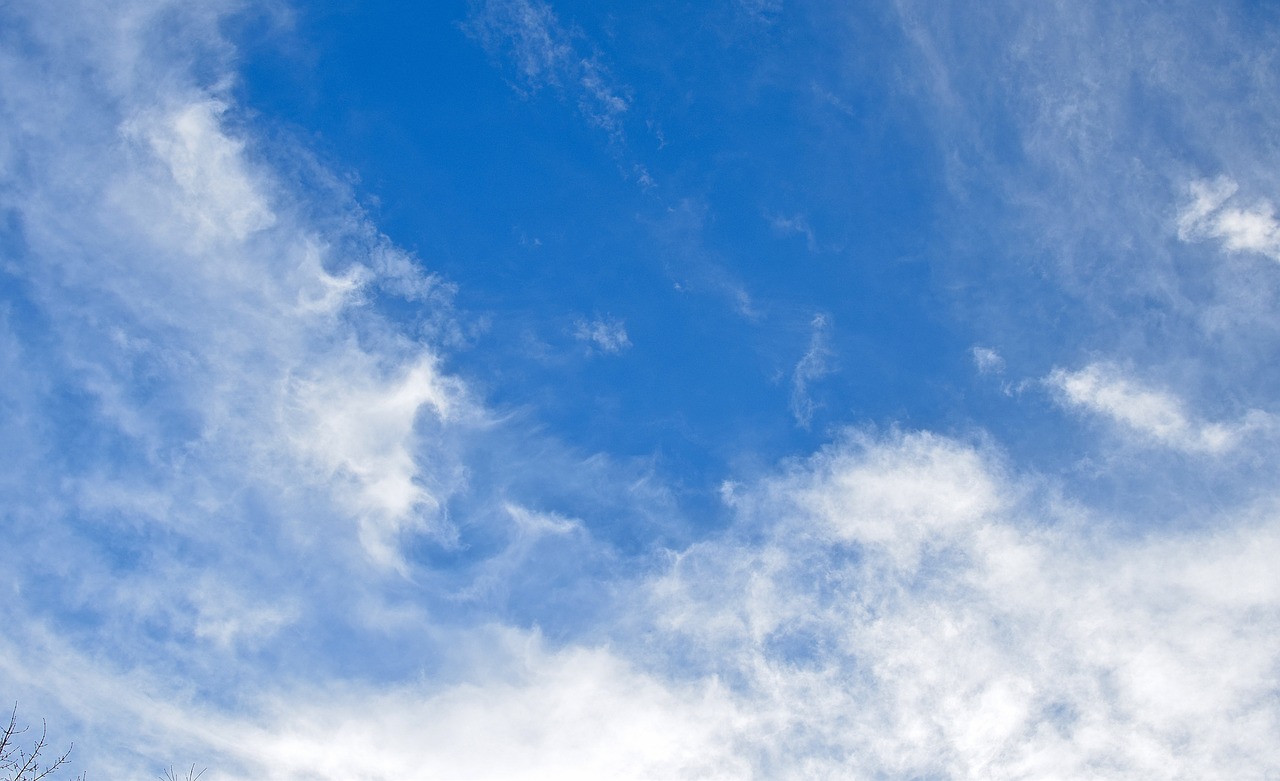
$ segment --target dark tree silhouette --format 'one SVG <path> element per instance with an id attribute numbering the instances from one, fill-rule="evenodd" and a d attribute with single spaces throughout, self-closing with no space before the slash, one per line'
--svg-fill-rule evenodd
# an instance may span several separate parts
<path id="1" fill-rule="evenodd" d="M 16 703 L 9 718 L 0 729 L 0 781 L 36 781 L 53 778 L 55 773 L 66 766 L 72 747 L 50 759 L 45 759 L 49 748 L 47 740 L 47 726 L 43 722 L 40 736 L 32 741 L 22 739 L 28 728 L 17 726 L 17 708 Z M 84 781 L 84 777 L 80 776 L 77 781 Z"/>

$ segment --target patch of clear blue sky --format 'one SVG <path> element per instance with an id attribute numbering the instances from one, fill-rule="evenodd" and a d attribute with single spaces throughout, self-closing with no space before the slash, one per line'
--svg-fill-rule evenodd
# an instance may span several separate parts
<path id="1" fill-rule="evenodd" d="M 849 15 L 803 4 L 754 15 L 738 4 L 647 4 L 642 8 L 559 2 L 553 9 L 580 54 L 595 57 L 630 105 L 614 138 L 583 116 L 574 84 L 533 88 L 467 33 L 468 3 L 299 3 L 291 30 L 274 28 L 260 16 L 243 19 L 235 33 L 244 54 L 239 97 L 260 123 L 297 132 L 335 168 L 358 175 L 357 192 L 383 231 L 458 287 L 457 304 L 464 323 L 484 325 L 466 347 L 451 352 L 449 362 L 499 408 L 520 408 L 574 448 L 619 457 L 652 458 L 658 471 L 685 491 L 684 502 L 708 509 L 719 481 L 828 442 L 834 426 L 867 424 L 961 432 L 993 422 L 984 413 L 999 406 L 1004 427 L 1016 430 L 991 378 L 976 378 L 968 351 L 975 338 L 956 305 L 978 281 L 943 271 L 948 252 L 981 256 L 993 243 L 945 231 L 958 223 L 943 156 L 923 111 L 910 49 L 898 25 L 873 6 Z M 814 317 L 825 316 L 826 364 L 803 387 L 815 411 L 807 429 L 793 416 L 794 371 L 812 345 Z M 576 323 L 599 318 L 624 322 L 631 346 L 607 355 L 574 338 Z M 635 166 L 644 167 L 655 185 L 640 183 Z"/>

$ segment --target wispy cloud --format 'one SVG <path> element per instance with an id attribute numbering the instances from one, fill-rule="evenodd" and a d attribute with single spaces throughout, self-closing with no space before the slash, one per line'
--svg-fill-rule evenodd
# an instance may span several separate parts
<path id="1" fill-rule="evenodd" d="M 673 288 L 680 292 L 711 293 L 723 300 L 737 315 L 749 321 L 761 321 L 765 316 L 764 308 L 756 299 L 740 277 L 719 254 L 708 247 L 705 233 L 709 207 L 705 200 L 685 198 L 675 205 L 668 206 L 662 218 L 650 224 L 670 261 L 668 273 L 673 279 Z"/>
<path id="2" fill-rule="evenodd" d="M 790 406 L 791 412 L 796 422 L 801 428 L 808 429 L 812 422 L 813 416 L 819 405 L 812 398 L 810 390 L 812 384 L 831 373 L 830 360 L 834 355 L 829 345 L 829 334 L 830 324 L 828 315 L 816 314 L 811 322 L 811 333 L 808 348 L 792 372 Z"/>
<path id="3" fill-rule="evenodd" d="M 580 318 L 575 323 L 573 335 L 575 339 L 585 343 L 593 349 L 608 354 L 619 354 L 630 347 L 631 343 L 623 321 L 611 318 L 599 318 L 589 321 Z"/>
<path id="4" fill-rule="evenodd" d="M 450 319 L 447 287 L 378 233 L 331 178 L 286 179 L 264 164 L 220 79 L 199 87 L 186 58 L 197 58 L 215 72 L 228 54 L 216 4 L 190 9 L 161 2 L 52 8 L 35 2 L 6 6 L 3 24 L 32 45 L 0 54 L 4 111 L 0 148 L 24 150 L 28 174 L 0 178 L 0 208 L 23 237 L 5 263 L 2 310 L 18 307 L 25 316 L 1 318 L 4 368 L 24 415 L 1 423 L 6 441 L 44 444 L 0 452 L 11 502 L 4 518 L 11 542 L 30 552 L 32 565 L 8 569 L 4 587 L 26 595 L 2 608 L 21 657 L 45 619 L 74 637 L 81 617 L 104 630 L 96 644 L 105 656 L 152 664 L 153 674 L 196 667 L 215 677 L 222 662 L 307 633 L 321 609 L 335 622 L 366 620 L 354 604 L 386 605 L 377 580 L 405 566 L 404 547 L 425 539 L 446 544 L 455 535 L 444 506 L 464 480 L 451 435 L 484 417 L 463 383 L 439 368 L 440 344 L 422 337 L 418 322 L 386 316 L 384 301 L 415 301 L 441 324 Z M 145 36 L 158 27 L 181 38 L 182 57 L 164 63 Z M 53 558 L 67 567 L 56 574 L 34 563 Z"/>
<path id="5" fill-rule="evenodd" d="M 623 120 L 630 107 L 630 90 L 615 79 L 602 59 L 589 45 L 582 35 L 563 25 L 551 6 L 539 0 L 483 0 L 474 4 L 465 29 L 492 55 L 505 58 L 511 63 L 516 75 L 515 86 L 529 95 L 544 88 L 556 89 L 575 101 L 582 116 L 619 142 L 624 134 Z"/>
<path id="6" fill-rule="evenodd" d="M 252 648 L 260 648 L 298 619 L 297 605 L 277 601 L 272 595 L 254 595 L 243 593 L 211 573 L 206 573 L 191 594 L 197 613 L 193 634 L 196 639 L 212 641 L 226 651 L 241 646 Z"/>
<path id="7" fill-rule="evenodd" d="M 120 238 L 135 243 L 136 259 L 125 259 L 133 286 L 155 285 L 151 299 L 138 299 L 138 291 L 121 291 L 120 305 L 145 328 L 163 325 L 147 322 L 161 313 L 147 309 L 160 298 L 160 285 L 172 285 L 167 294 L 189 296 L 182 332 L 164 337 L 205 365 L 215 388 L 189 387 L 192 411 L 227 439 L 220 446 L 291 456 L 303 474 L 328 487 L 360 526 L 360 539 L 370 555 L 386 565 L 395 562 L 394 539 L 400 529 L 432 527 L 442 501 L 423 487 L 432 481 L 420 473 L 411 447 L 420 410 L 445 421 L 466 403 L 461 384 L 438 373 L 432 348 L 388 331 L 385 345 L 369 351 L 356 343 L 352 320 L 363 318 L 374 328 L 392 327 L 364 306 L 363 291 L 385 275 L 403 297 L 412 298 L 430 281 L 408 258 L 389 261 L 386 252 L 376 252 L 361 260 L 345 258 L 341 273 L 325 268 L 336 264 L 303 225 L 281 222 L 266 204 L 278 195 L 268 174 L 249 171 L 241 142 L 228 135 L 218 120 L 225 107 L 211 100 L 198 100 L 171 110 L 134 115 L 123 124 L 125 139 L 136 139 L 135 153 L 149 154 L 156 167 L 108 184 L 108 204 L 123 213 L 139 234 Z M 158 274 L 145 264 L 149 256 L 170 251 L 178 267 Z M 225 312 L 251 302 L 258 310 L 248 317 L 224 320 Z M 88 278 L 84 283 L 115 285 L 117 280 Z M 205 326 L 213 340 L 205 342 L 197 328 Z M 196 378 L 172 378 L 180 388 Z M 274 263 L 264 254 L 279 253 Z"/>
<path id="8" fill-rule="evenodd" d="M 1267 35 L 1271 22 L 1252 15 L 1214 15 L 1191 3 L 1115 10 L 1099 3 L 988 6 L 979 14 L 963 3 L 922 3 L 900 0 L 894 5 L 913 52 L 904 67 L 934 124 L 958 225 L 973 239 L 938 248 L 940 272 L 952 288 L 977 291 L 964 302 L 984 341 L 999 342 L 1006 354 L 1039 354 L 1058 346 L 1122 356 L 1140 366 L 1176 362 L 1202 386 L 1216 384 L 1219 393 L 1248 393 L 1257 407 L 1276 377 L 1244 379 L 1225 358 L 1250 354 L 1249 363 L 1260 366 L 1276 350 L 1280 321 L 1271 305 L 1280 277 L 1234 264 L 1188 263 L 1188 248 L 1170 243 L 1171 226 L 1186 241 L 1211 242 L 1229 252 L 1277 256 L 1275 224 L 1269 202 L 1234 192 L 1274 193 L 1275 149 L 1260 143 L 1279 108 Z M 1233 178 L 1201 180 L 1187 174 L 1206 163 L 1233 172 Z M 979 193 L 995 193 L 996 207 L 986 208 Z"/>
<path id="9" fill-rule="evenodd" d="M 807 218 L 802 214 L 796 214 L 791 216 L 779 215 L 773 215 L 768 217 L 770 225 L 774 232 L 782 235 L 797 234 L 805 238 L 807 249 L 811 252 L 817 252 L 819 248 L 815 233 Z"/>
<path id="10" fill-rule="evenodd" d="M 995 349 L 975 345 L 970 352 L 976 368 L 982 374 L 1002 374 L 1005 368 L 1005 362 L 1003 358 Z"/>
<path id="11" fill-rule="evenodd" d="M 1102 364 L 1092 364 L 1078 371 L 1056 370 L 1045 379 L 1048 385 L 1057 391 L 1064 404 L 1101 416 L 1141 442 L 1193 453 L 1222 454 L 1236 448 L 1248 433 L 1266 425 L 1269 417 L 1259 412 L 1252 413 L 1243 421 L 1233 424 L 1211 423 L 1194 417 L 1179 399 L 1170 393 L 1141 385 L 1114 366 Z"/>
<path id="12" fill-rule="evenodd" d="M 492 54 L 507 54 L 525 86 L 534 90 L 551 85 L 559 85 L 574 56 L 574 49 L 570 44 L 568 32 L 562 28 L 552 8 L 544 3 L 527 0 L 491 0 L 474 4 L 469 19 L 468 31 Z"/>

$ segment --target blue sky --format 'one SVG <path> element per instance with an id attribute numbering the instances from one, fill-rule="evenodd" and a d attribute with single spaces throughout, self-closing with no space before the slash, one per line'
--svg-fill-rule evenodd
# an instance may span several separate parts
<path id="1" fill-rule="evenodd" d="M 1280 772 L 1278 437 L 1280 251 L 1276 12 L 1258 4 L 994 4 L 745 0 L 627 6 L 522 0 L 431 3 L 19 0 L 0 8 L 0 589 L 0 689 L 96 777 L 144 777 L 194 762 L 212 779 L 1249 778 Z"/>

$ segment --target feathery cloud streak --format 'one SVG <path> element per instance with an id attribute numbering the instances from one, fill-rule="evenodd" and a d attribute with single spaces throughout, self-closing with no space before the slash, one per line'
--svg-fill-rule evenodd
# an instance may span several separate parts
<path id="1" fill-rule="evenodd" d="M 582 37 L 562 25 L 551 6 L 537 0 L 484 0 L 475 3 L 466 28 L 491 56 L 503 55 L 514 65 L 517 75 L 515 86 L 529 95 L 545 87 L 560 90 L 575 100 L 582 116 L 616 141 L 624 140 L 623 118 L 630 106 L 626 88 L 616 82 L 596 52 L 584 49 Z"/>

